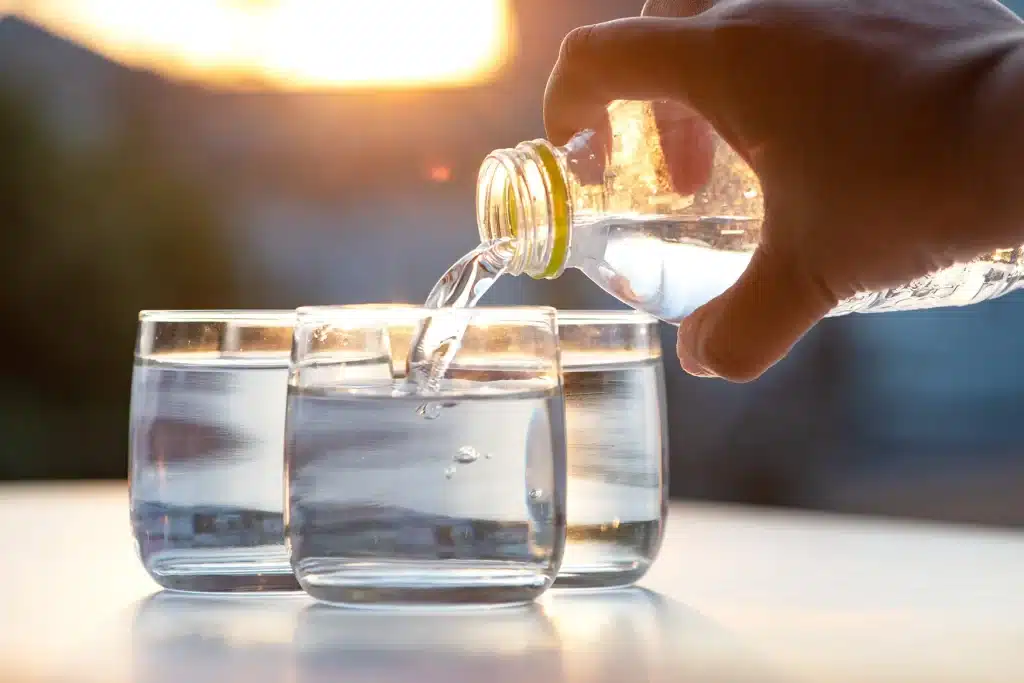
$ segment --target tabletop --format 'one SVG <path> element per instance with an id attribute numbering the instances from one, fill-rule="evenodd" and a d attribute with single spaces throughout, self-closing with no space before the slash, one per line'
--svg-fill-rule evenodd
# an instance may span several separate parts
<path id="1" fill-rule="evenodd" d="M 0 566 L 0 671 L 5 682 L 66 681 L 78 683 L 247 682 L 501 682 L 755 681 L 759 683 L 1024 681 L 1024 534 L 1006 531 L 697 504 L 673 504 L 661 556 L 638 588 L 592 593 L 549 591 L 533 607 L 440 613 L 365 612 L 318 605 L 304 596 L 196 597 L 160 592 L 138 563 L 128 525 L 126 484 L 0 485 L 0 537 L 5 543 Z"/>

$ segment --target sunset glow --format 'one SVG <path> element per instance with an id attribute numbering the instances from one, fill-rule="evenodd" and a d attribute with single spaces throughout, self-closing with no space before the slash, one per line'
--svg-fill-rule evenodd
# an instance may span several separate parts
<path id="1" fill-rule="evenodd" d="M 512 23 L 507 0 L 392 0 L 388 2 L 352 2 L 345 0 L 79 0 L 13 0 L 14 11 L 29 20 L 124 63 L 171 75 L 234 87 L 266 86 L 279 88 L 392 87 L 427 85 L 465 85 L 488 80 L 508 60 L 512 39 Z"/>

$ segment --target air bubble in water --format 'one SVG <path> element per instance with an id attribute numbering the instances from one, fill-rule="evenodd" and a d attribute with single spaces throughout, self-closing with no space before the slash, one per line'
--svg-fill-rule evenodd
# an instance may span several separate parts
<path id="1" fill-rule="evenodd" d="M 455 466 L 450 466 L 445 469 L 444 474 L 445 474 L 445 478 L 449 480 L 453 478 L 457 470 Z"/>
<path id="2" fill-rule="evenodd" d="M 537 500 L 541 498 L 544 492 L 540 489 L 531 489 L 528 495 L 531 500 Z"/>
<path id="3" fill-rule="evenodd" d="M 478 460 L 481 455 L 478 450 L 471 446 L 463 446 L 458 450 L 457 454 L 452 457 L 454 461 L 461 464 L 469 464 Z"/>
<path id="4" fill-rule="evenodd" d="M 416 409 L 416 413 L 422 417 L 429 420 L 437 419 L 440 415 L 442 411 L 442 407 L 440 403 L 434 402 L 428 402 L 422 404 Z"/>

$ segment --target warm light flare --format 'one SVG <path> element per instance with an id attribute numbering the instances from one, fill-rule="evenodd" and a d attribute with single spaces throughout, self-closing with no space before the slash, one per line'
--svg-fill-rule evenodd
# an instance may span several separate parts
<path id="1" fill-rule="evenodd" d="M 352 2 L 343 0 L 60 0 L 14 0 L 13 10 L 28 19 L 122 62 L 173 75 L 231 86 L 262 85 L 285 88 L 392 87 L 423 85 L 465 85 L 488 80 L 507 60 L 512 42 L 512 24 L 508 0 L 391 0 L 387 2 Z"/>
<path id="2" fill-rule="evenodd" d="M 432 181 L 439 183 L 448 182 L 451 178 L 451 169 L 449 166 L 441 165 L 430 167 L 429 176 Z"/>

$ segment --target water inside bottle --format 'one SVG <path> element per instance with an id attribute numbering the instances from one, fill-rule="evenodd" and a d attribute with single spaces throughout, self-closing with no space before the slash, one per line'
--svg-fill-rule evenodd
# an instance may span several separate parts
<path id="1" fill-rule="evenodd" d="M 643 311 L 676 325 L 696 309 L 727 290 L 743 274 L 759 241 L 761 226 L 760 219 L 725 216 L 682 217 L 665 215 L 596 215 L 593 220 L 579 219 L 574 223 L 572 263 L 607 292 L 633 308 Z M 998 250 L 967 262 L 957 263 L 893 288 L 858 293 L 827 313 L 830 318 L 845 314 L 919 310 L 929 308 L 967 305 L 1001 296 L 1024 285 L 1024 248 Z"/>

